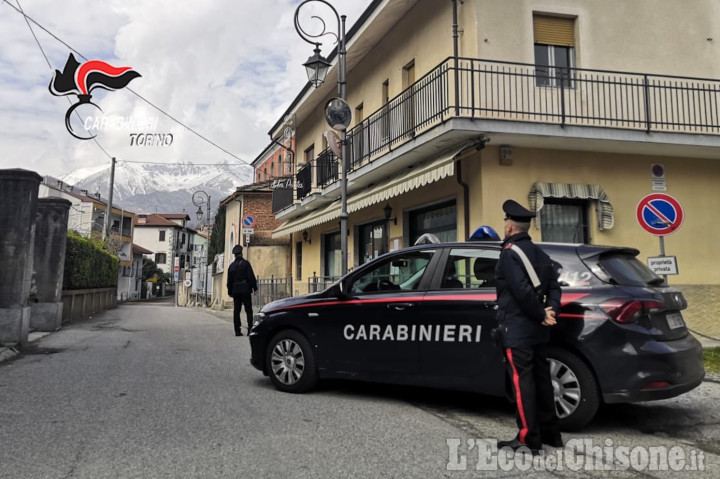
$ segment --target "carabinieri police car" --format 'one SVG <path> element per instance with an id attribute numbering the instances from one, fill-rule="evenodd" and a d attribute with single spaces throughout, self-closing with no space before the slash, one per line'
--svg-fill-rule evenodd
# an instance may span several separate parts
<path id="1" fill-rule="evenodd" d="M 505 367 L 502 355 L 490 335 L 497 323 L 494 271 L 500 252 L 500 241 L 425 244 L 391 252 L 357 268 L 323 292 L 270 302 L 256 315 L 250 336 L 252 365 L 270 378 L 278 390 L 296 393 L 308 391 L 322 378 L 341 378 L 471 391 L 489 395 L 505 395 Z M 561 309 L 549 353 L 557 413 L 563 430 L 576 430 L 585 426 L 594 416 L 600 404 L 654 400 L 675 397 L 700 385 L 704 376 L 701 344 L 688 332 L 681 312 L 688 304 L 680 291 L 669 286 L 637 259 L 638 249 L 589 245 L 538 243 L 558 265 L 563 292 Z"/>

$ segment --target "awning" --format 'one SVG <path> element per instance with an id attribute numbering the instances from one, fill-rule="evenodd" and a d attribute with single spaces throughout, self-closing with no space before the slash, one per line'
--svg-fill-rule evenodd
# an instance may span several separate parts
<path id="1" fill-rule="evenodd" d="M 371 191 L 367 191 L 353 197 L 348 203 L 348 212 L 352 212 L 357 211 L 369 206 L 383 202 L 415 189 L 420 188 L 430 183 L 438 181 L 454 174 L 454 159 L 458 152 L 454 153 L 428 163 L 405 173 L 398 178 L 390 179 L 379 185 L 373 187 Z"/>
<path id="2" fill-rule="evenodd" d="M 544 204 L 544 198 L 548 197 L 555 198 L 586 199 L 591 199 L 597 201 L 596 205 L 599 230 L 611 229 L 614 225 L 614 217 L 613 208 L 606 194 L 599 185 L 583 184 L 536 183 L 535 183 L 531 189 L 528 196 L 530 209 L 539 214 Z M 539 228 L 539 224 L 536 221 L 536 227 Z"/>
<path id="3" fill-rule="evenodd" d="M 310 213 L 301 217 L 296 218 L 287 222 L 272 232 L 272 237 L 275 238 L 286 235 L 310 228 L 317 225 L 325 223 L 339 217 L 341 208 L 340 202 L 334 202 L 322 209 Z"/>
<path id="4" fill-rule="evenodd" d="M 460 151 L 454 151 L 449 154 L 418 166 L 396 178 L 390 179 L 372 187 L 369 191 L 364 191 L 348 198 L 348 212 L 355 212 L 372 205 L 380 203 L 426 185 L 443 179 L 454 174 L 454 159 Z M 289 221 L 277 229 L 273 231 L 272 236 L 274 238 L 303 230 L 339 218 L 341 207 L 340 202 L 334 202 L 329 206 L 323 209 Z"/>

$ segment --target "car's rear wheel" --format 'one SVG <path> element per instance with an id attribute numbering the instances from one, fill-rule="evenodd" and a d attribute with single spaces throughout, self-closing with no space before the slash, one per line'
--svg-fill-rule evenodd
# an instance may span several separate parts
<path id="1" fill-rule="evenodd" d="M 600 405 L 600 399 L 598 387 L 592 371 L 580 358 L 566 350 L 553 348 L 548 351 L 548 360 L 550 364 L 550 371 L 555 399 L 555 408 L 559 421 L 559 425 L 562 430 L 570 431 L 582 429 L 593 419 Z"/>
<path id="2" fill-rule="evenodd" d="M 285 330 L 276 334 L 269 343 L 266 355 L 266 361 L 270 378 L 277 389 L 287 392 L 296 393 L 305 392 L 315 386 L 318 377 L 314 353 L 310 344 L 305 336 L 295 330 Z"/>

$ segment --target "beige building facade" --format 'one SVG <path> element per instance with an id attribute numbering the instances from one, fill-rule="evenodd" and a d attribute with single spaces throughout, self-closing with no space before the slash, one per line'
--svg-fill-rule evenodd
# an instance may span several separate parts
<path id="1" fill-rule="evenodd" d="M 538 211 L 530 235 L 537 240 L 631 246 L 640 250 L 640 261 L 660 254 L 660 239 L 641 228 L 636 213 L 642 198 L 653 193 L 665 193 L 680 201 L 685 221 L 664 238 L 665 255 L 676 256 L 679 274 L 668 278 L 672 285 L 720 286 L 720 271 L 712 266 L 720 255 L 711 222 L 720 209 L 720 4 L 712 1 L 660 2 L 649 0 L 592 2 L 564 0 L 386 0 L 373 2 L 347 36 L 347 99 L 354 117 L 348 132 L 348 265 L 351 269 L 386 251 L 413 244 L 422 233 L 431 232 L 444 240 L 465 240 L 479 225 L 489 225 L 502 233 L 502 203 L 510 197 Z M 339 275 L 340 168 L 338 158 L 327 148 L 324 106 L 336 94 L 337 56 L 321 88 L 304 87 L 283 116 L 294 115 L 296 155 L 293 198 L 282 205 L 272 205 L 276 218 L 284 224 L 274 230 L 274 236 L 291 235 L 295 290 L 303 294 L 313 273 L 327 282 Z M 270 133 L 275 139 L 283 136 L 282 117 Z"/>

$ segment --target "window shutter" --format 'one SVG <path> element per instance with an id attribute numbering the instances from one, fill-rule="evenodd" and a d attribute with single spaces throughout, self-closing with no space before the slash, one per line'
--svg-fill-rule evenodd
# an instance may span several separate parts
<path id="1" fill-rule="evenodd" d="M 575 47 L 574 26 L 574 19 L 565 17 L 557 17 L 542 15 L 533 15 L 534 39 L 534 43 L 571 47 Z"/>

